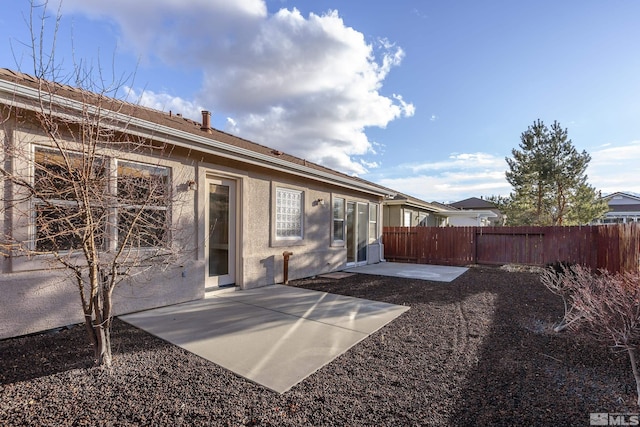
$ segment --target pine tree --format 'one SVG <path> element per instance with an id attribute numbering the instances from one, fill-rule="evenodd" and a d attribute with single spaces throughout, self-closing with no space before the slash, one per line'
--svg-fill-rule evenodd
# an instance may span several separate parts
<path id="1" fill-rule="evenodd" d="M 549 128 L 539 119 L 522 134 L 519 149 L 512 149 L 512 158 L 506 158 L 509 169 L 506 173 L 506 179 L 514 187 L 506 208 L 509 225 L 568 225 L 585 224 L 603 215 L 607 210 L 607 204 L 600 199 L 596 190 L 587 183 L 586 169 L 592 157 L 585 151 L 578 152 L 569 138 L 567 128 L 563 129 L 556 120 Z"/>

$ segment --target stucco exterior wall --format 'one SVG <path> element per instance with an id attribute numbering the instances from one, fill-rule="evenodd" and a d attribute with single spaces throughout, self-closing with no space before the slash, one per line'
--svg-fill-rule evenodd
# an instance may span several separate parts
<path id="1" fill-rule="evenodd" d="M 115 315 L 202 298 L 204 294 L 202 283 L 204 275 L 204 261 L 197 256 L 197 240 L 195 192 L 189 190 L 184 183 L 195 177 L 195 170 L 191 160 L 177 157 L 166 159 L 145 155 L 122 154 L 119 159 L 169 167 L 171 172 L 171 188 L 174 198 L 171 210 L 172 240 L 176 249 L 176 258 L 169 266 L 158 265 L 120 283 L 114 291 L 114 311 Z M 5 257 L 0 264 L 0 339 L 63 326 L 84 321 L 78 288 L 68 271 L 48 255 L 28 256 L 24 253 L 14 252 L 11 257 Z M 33 232 L 28 213 L 32 208 L 29 201 L 12 211 L 7 211 L 3 230 L 19 241 L 29 240 Z M 36 129 L 25 127 L 12 131 L 12 137 L 28 148 L 31 141 L 36 141 L 38 145 L 47 145 Z M 27 168 L 22 159 L 13 159 L 14 168 Z"/>
<path id="2" fill-rule="evenodd" d="M 398 227 L 402 226 L 402 209 L 400 205 L 384 205 L 384 227 Z"/>
<path id="3" fill-rule="evenodd" d="M 424 209 L 397 204 L 384 204 L 384 227 L 422 226 L 441 226 L 441 219 L 432 212 Z M 407 213 L 411 220 L 411 224 L 404 224 L 405 212 Z M 425 219 L 421 225 L 421 218 Z"/>
<path id="4" fill-rule="evenodd" d="M 292 280 L 341 269 L 346 266 L 347 244 L 332 242 L 333 219 L 331 198 L 340 197 L 350 202 L 371 203 L 378 206 L 378 234 L 368 246 L 368 263 L 380 262 L 382 256 L 381 231 L 385 216 L 382 206 L 382 197 L 368 194 L 335 185 L 214 156 L 175 148 L 169 158 L 153 158 L 130 154 L 122 155 L 121 159 L 161 165 L 171 168 L 171 189 L 176 199 L 170 208 L 174 231 L 171 238 L 181 256 L 166 268 L 154 268 L 118 285 L 114 293 L 114 311 L 116 315 L 198 299 L 204 297 L 207 256 L 205 252 L 208 178 L 221 177 L 235 181 L 237 193 L 236 220 L 236 287 L 247 289 L 283 282 L 283 251 L 291 252 L 288 278 Z M 77 287 L 64 270 L 53 266 L 45 256 L 31 257 L 16 254 L 0 262 L 0 339 L 50 329 L 84 321 Z M 304 238 L 299 241 L 277 241 L 274 232 L 275 189 L 281 187 L 302 191 L 304 201 Z M 29 217 L 17 219 L 0 218 L 0 225 L 13 229 L 14 238 L 27 239 L 32 232 Z M 23 142 L 42 138 L 35 128 L 22 127 L 11 135 Z M 197 189 L 191 190 L 186 183 L 191 180 L 197 182 Z"/>
<path id="5" fill-rule="evenodd" d="M 74 281 L 63 269 L 18 272 L 0 274 L 0 288 L 2 292 L 0 303 L 0 339 L 22 335 L 72 324 L 84 322 L 79 294 Z M 116 315 L 202 298 L 204 292 L 201 284 L 202 280 L 198 270 L 203 270 L 203 265 L 192 264 L 182 267 L 176 266 L 162 272 L 150 275 L 146 278 L 137 278 L 135 282 L 121 283 L 114 292 L 114 311 Z"/>
<path id="6" fill-rule="evenodd" d="M 236 284 L 243 290 L 283 282 L 284 251 L 293 252 L 289 259 L 288 276 L 290 280 L 312 276 L 344 268 L 346 264 L 347 254 L 346 244 L 336 245 L 331 240 L 333 219 L 331 201 L 333 195 L 350 201 L 379 203 L 379 199 L 363 197 L 326 184 L 278 173 L 274 173 L 254 167 L 243 177 L 242 212 L 243 221 L 242 240 L 240 249 L 242 275 Z M 274 228 L 275 190 L 279 187 L 302 191 L 304 202 L 304 239 L 297 241 L 278 241 L 275 237 Z M 379 246 L 376 242 L 370 252 L 369 263 L 380 261 Z"/>

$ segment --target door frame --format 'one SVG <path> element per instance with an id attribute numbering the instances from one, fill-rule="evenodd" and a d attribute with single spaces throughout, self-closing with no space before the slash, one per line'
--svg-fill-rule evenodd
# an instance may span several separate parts
<path id="1" fill-rule="evenodd" d="M 368 264 L 368 251 L 369 241 L 368 237 L 369 223 L 369 203 L 351 200 L 346 200 L 345 213 L 345 232 L 347 255 L 347 261 L 346 265 L 350 267 L 364 265 Z M 366 217 L 364 230 L 365 230 L 364 242 L 365 246 L 364 260 L 358 260 L 358 243 L 360 239 L 360 234 L 361 226 L 359 223 L 359 218 L 358 209 L 361 205 L 365 206 L 365 211 Z M 350 224 L 349 217 L 349 205 L 353 205 L 354 209 L 353 216 L 353 224 Z M 354 252 L 352 254 L 354 261 L 348 262 L 350 250 Z M 352 239 L 349 238 L 350 234 L 350 226 L 353 228 L 352 233 Z"/>
<path id="2" fill-rule="evenodd" d="M 240 223 L 239 194 L 239 190 L 240 184 L 239 180 L 228 176 L 213 174 L 207 174 L 204 181 L 204 244 L 205 278 L 204 283 L 205 289 L 208 289 L 226 286 L 238 285 L 239 272 L 237 266 L 237 262 L 240 257 L 239 250 L 239 230 L 242 228 L 237 225 Z M 210 184 L 225 185 L 229 186 L 229 225 L 228 248 L 228 274 L 219 276 L 210 276 L 209 271 L 210 265 L 209 260 L 210 254 L 209 229 L 210 197 Z"/>

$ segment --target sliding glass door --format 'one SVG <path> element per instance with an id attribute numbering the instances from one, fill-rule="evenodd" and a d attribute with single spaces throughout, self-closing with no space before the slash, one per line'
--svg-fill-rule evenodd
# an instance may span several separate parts
<path id="1" fill-rule="evenodd" d="M 368 214 L 369 212 L 367 203 L 348 202 L 346 216 L 347 240 L 347 265 L 355 265 L 366 264 L 367 260 L 367 249 L 369 221 Z"/>

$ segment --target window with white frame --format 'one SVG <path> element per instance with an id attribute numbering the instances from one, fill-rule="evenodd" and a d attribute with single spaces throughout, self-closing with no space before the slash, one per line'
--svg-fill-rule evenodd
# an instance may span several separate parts
<path id="1" fill-rule="evenodd" d="M 345 237 L 345 198 L 333 197 L 333 206 L 332 239 L 333 243 L 344 243 Z"/>
<path id="2" fill-rule="evenodd" d="M 369 243 L 375 243 L 378 238 L 378 204 L 369 204 Z"/>
<path id="3" fill-rule="evenodd" d="M 34 201 L 34 222 L 35 228 L 34 249 L 39 252 L 65 251 L 82 247 L 82 243 L 89 235 L 89 224 L 99 225 L 92 228 L 94 240 L 100 248 L 104 248 L 108 210 L 101 197 L 107 190 L 108 171 L 106 159 L 100 157 L 88 158 L 77 153 L 68 153 L 64 156 L 57 150 L 41 147 L 34 147 L 34 192 L 36 197 Z M 79 202 L 88 198 L 90 205 L 88 210 Z M 83 188 L 77 187 L 73 184 L 82 181 L 88 183 Z"/>
<path id="4" fill-rule="evenodd" d="M 169 201 L 169 168 L 127 161 L 118 161 L 117 168 L 110 171 L 109 163 L 116 160 L 98 156 L 89 156 L 73 152 L 64 153 L 50 148 L 34 147 L 34 190 L 37 196 L 34 200 L 35 249 L 41 252 L 64 251 L 81 248 L 84 241 L 91 238 L 102 250 L 124 244 L 141 248 L 161 246 L 168 241 Z M 85 200 L 89 201 L 89 210 L 85 206 Z M 116 180 L 117 185 L 111 185 Z"/>
<path id="5" fill-rule="evenodd" d="M 412 212 L 408 210 L 405 209 L 403 215 L 403 226 L 406 227 L 410 227 L 412 226 L 412 222 L 411 220 L 412 216 Z"/>
<path id="6" fill-rule="evenodd" d="M 169 168 L 126 161 L 118 161 L 117 174 L 117 194 L 118 206 L 117 221 L 118 245 L 126 244 L 126 246 L 139 247 L 153 247 L 162 246 L 168 239 L 168 217 L 169 194 L 168 188 Z"/>
<path id="7" fill-rule="evenodd" d="M 303 205 L 303 191 L 277 187 L 276 190 L 276 210 L 275 235 L 277 240 L 299 240 L 303 239 L 303 216 L 304 212 Z"/>

